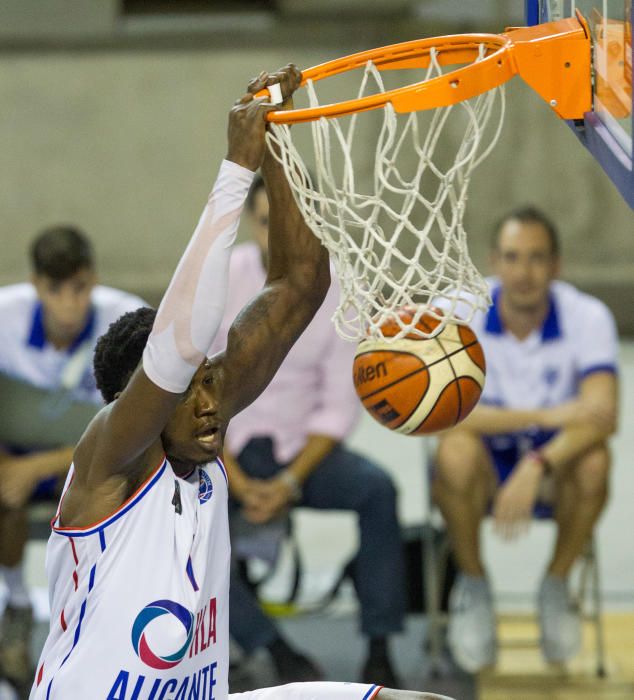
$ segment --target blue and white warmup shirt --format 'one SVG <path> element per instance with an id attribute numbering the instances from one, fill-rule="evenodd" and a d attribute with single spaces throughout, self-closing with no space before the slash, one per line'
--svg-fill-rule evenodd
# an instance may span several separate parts
<path id="1" fill-rule="evenodd" d="M 479 312 L 470 324 L 484 348 L 487 365 L 487 375 L 482 401 L 487 404 L 516 409 L 530 409 L 554 406 L 574 398 L 577 393 L 580 380 L 597 371 L 617 372 L 618 337 L 613 316 L 604 303 L 559 280 L 551 284 L 549 310 L 541 330 L 536 330 L 522 341 L 504 330 L 499 310 L 500 288 L 496 280 L 490 280 L 493 303 L 486 313 Z"/>
<path id="2" fill-rule="evenodd" d="M 43 319 L 43 308 L 31 283 L 21 283 L 0 288 L 0 371 L 8 376 L 25 381 L 39 388 L 55 390 L 64 388 L 65 374 L 79 372 L 77 379 L 71 381 L 73 399 L 102 403 L 102 398 L 96 387 L 93 375 L 92 358 L 95 344 L 99 336 L 106 332 L 110 324 L 125 313 L 147 305 L 141 298 L 113 288 L 102 286 L 95 287 L 92 293 L 92 304 L 85 326 L 69 350 L 58 350 L 46 341 Z"/>
<path id="3" fill-rule="evenodd" d="M 29 700 L 227 700 L 228 690 L 229 632 L 228 628 L 230 552 L 227 505 L 228 493 L 226 473 L 220 459 L 197 468 L 185 478 L 177 477 L 165 458 L 133 495 L 110 516 L 86 528 L 61 527 L 58 511 L 47 547 L 46 564 L 51 612 L 50 630 L 39 661 Z M 66 485 L 72 481 L 72 466 Z"/>
<path id="4" fill-rule="evenodd" d="M 501 287 L 496 279 L 489 279 L 493 303 L 486 313 L 478 312 L 470 324 L 483 348 L 486 360 L 486 381 L 481 401 L 485 404 L 517 410 L 529 410 L 554 406 L 570 400 L 577 395 L 580 381 L 595 372 L 617 372 L 618 338 L 614 318 L 604 303 L 564 282 L 556 281 L 551 284 L 549 310 L 541 329 L 536 330 L 522 341 L 504 329 L 499 311 Z M 496 436 L 489 439 L 493 449 L 504 449 L 511 442 L 508 436 Z M 547 436 L 534 434 L 530 447 L 542 443 Z"/>

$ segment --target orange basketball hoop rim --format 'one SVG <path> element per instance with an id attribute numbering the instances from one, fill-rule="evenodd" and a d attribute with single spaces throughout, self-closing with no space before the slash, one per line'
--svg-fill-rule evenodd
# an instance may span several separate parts
<path id="1" fill-rule="evenodd" d="M 591 41 L 588 23 L 578 11 L 576 17 L 530 27 L 508 29 L 502 34 L 469 34 L 444 36 L 411 41 L 357 53 L 312 67 L 302 72 L 302 85 L 362 67 L 371 61 L 379 71 L 390 70 L 427 68 L 435 51 L 437 63 L 444 66 L 463 65 L 445 74 L 385 92 L 318 107 L 270 112 L 266 117 L 270 122 L 290 124 L 313 121 L 322 117 L 333 118 L 383 107 L 390 102 L 396 112 L 403 113 L 449 106 L 469 99 L 499 86 L 518 75 L 538 93 L 562 119 L 582 119 L 584 114 L 592 109 L 591 76 Z"/>

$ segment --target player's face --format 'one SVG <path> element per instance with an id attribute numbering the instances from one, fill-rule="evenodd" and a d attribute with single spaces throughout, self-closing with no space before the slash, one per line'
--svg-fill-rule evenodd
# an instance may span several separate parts
<path id="1" fill-rule="evenodd" d="M 268 252 L 268 235 L 269 213 L 269 206 L 267 196 L 264 188 L 259 188 L 256 193 L 253 202 L 253 209 L 250 216 L 250 223 L 253 240 L 256 242 L 260 249 L 264 260 L 266 260 Z"/>
<path id="2" fill-rule="evenodd" d="M 214 369 L 209 361 L 205 361 L 194 375 L 189 387 L 178 404 L 162 434 L 162 440 L 165 451 L 173 466 L 180 464 L 191 467 L 195 465 L 208 463 L 221 453 L 225 426 L 220 416 L 216 392 Z"/>
<path id="3" fill-rule="evenodd" d="M 503 226 L 498 237 L 498 244 L 493 256 L 493 269 L 500 279 L 505 301 L 512 308 L 526 311 L 537 310 L 547 303 L 550 283 L 557 276 L 559 265 L 558 256 L 553 253 L 550 237 L 542 225 L 537 223 L 524 223 L 514 220 L 509 220 Z"/>
<path id="4" fill-rule="evenodd" d="M 82 330 L 85 325 L 91 303 L 91 294 L 97 279 L 94 270 L 87 268 L 80 270 L 71 277 L 62 281 L 56 280 L 45 275 L 34 275 L 33 282 L 44 311 L 44 323 L 47 334 L 55 341 L 72 342 Z"/>

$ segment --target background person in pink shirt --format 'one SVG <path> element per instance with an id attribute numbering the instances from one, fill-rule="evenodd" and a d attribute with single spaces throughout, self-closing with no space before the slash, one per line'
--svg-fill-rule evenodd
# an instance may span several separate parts
<path id="1" fill-rule="evenodd" d="M 388 636 L 401 630 L 405 606 L 403 553 L 396 511 L 396 492 L 390 477 L 369 460 L 346 449 L 341 443 L 353 428 L 361 408 L 353 388 L 351 371 L 355 345 L 339 339 L 330 320 L 337 305 L 338 288 L 333 275 L 333 283 L 321 308 L 289 353 L 268 387 L 255 402 L 234 418 L 226 436 L 224 452 L 234 509 L 241 509 L 244 518 L 254 524 L 270 523 L 295 505 L 321 509 L 353 510 L 359 515 L 360 547 L 352 568 L 361 608 L 361 628 L 368 641 L 367 657 L 360 674 L 360 681 L 394 687 L 399 687 L 388 653 Z M 267 617 L 235 569 L 231 580 L 230 633 L 247 654 L 261 647 L 268 647 L 280 683 L 321 679 L 321 671 L 309 658 L 290 647 L 272 620 Z M 254 241 L 236 247 L 232 254 L 225 316 L 213 350 L 223 349 L 231 323 L 246 303 L 265 285 L 267 258 L 268 202 L 262 178 L 256 177 L 246 207 Z"/>

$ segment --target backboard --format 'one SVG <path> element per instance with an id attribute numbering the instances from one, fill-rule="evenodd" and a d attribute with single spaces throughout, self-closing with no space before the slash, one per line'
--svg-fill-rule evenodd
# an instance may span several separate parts
<path id="1" fill-rule="evenodd" d="M 630 206 L 634 209 L 634 170 L 632 70 L 632 23 L 634 0 L 525 0 L 527 25 L 532 25 L 574 15 L 576 10 L 580 11 L 588 21 L 592 33 L 593 55 L 593 111 L 585 114 L 584 124 L 573 125 L 582 142 L 594 156 L 615 184 Z"/>

